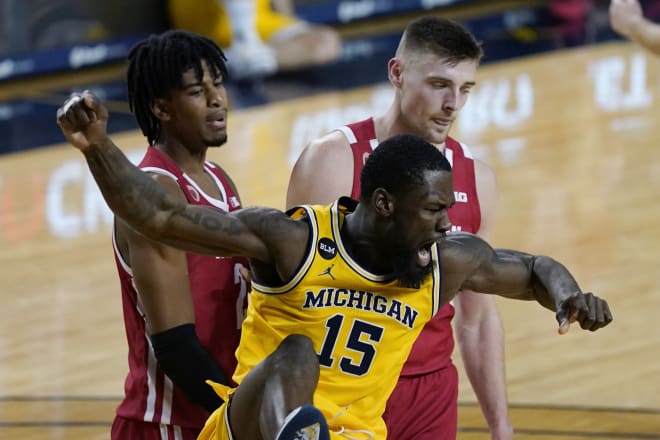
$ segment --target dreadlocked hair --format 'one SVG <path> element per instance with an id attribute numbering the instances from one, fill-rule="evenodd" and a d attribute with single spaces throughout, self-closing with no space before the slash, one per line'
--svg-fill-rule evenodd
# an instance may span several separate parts
<path id="1" fill-rule="evenodd" d="M 127 85 L 129 106 L 149 144 L 153 146 L 160 136 L 160 120 L 152 113 L 151 106 L 155 99 L 168 97 L 172 90 L 183 88 L 182 75 L 192 68 L 196 72 L 197 79 L 201 81 L 203 74 L 202 61 L 205 61 L 214 79 L 221 77 L 225 80 L 228 75 L 225 56 L 221 49 L 210 39 L 194 33 L 180 30 L 169 30 L 160 34 L 151 35 L 132 47 L 128 55 Z"/>

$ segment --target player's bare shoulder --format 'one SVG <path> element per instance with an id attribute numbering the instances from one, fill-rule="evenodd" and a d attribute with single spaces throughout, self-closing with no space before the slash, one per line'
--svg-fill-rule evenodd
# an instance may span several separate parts
<path id="1" fill-rule="evenodd" d="M 493 251 L 489 244 L 478 236 L 467 232 L 452 232 L 439 244 L 440 254 L 440 267 L 442 274 L 443 296 L 447 302 L 459 291 L 468 288 L 471 284 L 472 278 L 480 269 L 486 259 L 493 255 Z"/>
<path id="2" fill-rule="evenodd" d="M 341 131 L 333 131 L 307 145 L 294 165 L 288 185 L 286 206 L 290 208 L 297 205 L 308 203 L 314 203 L 325 204 L 333 201 L 340 196 L 350 194 L 353 178 L 353 158 L 351 149 L 347 139 Z"/>
<path id="3" fill-rule="evenodd" d="M 349 142 L 345 135 L 339 130 L 333 130 L 323 136 L 313 140 L 309 143 L 301 155 L 301 158 L 305 157 L 321 161 L 331 161 L 332 163 L 346 159 L 351 160 L 352 157 Z"/>
<path id="4" fill-rule="evenodd" d="M 475 234 L 467 232 L 453 232 L 446 235 L 445 239 L 440 244 L 440 252 L 442 265 L 453 269 L 460 268 L 461 272 L 469 272 L 479 267 L 485 258 L 490 258 L 493 251 L 492 247 L 484 240 Z"/>

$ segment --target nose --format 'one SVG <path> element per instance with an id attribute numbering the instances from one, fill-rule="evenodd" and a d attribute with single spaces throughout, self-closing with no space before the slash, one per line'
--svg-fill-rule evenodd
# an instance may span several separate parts
<path id="1" fill-rule="evenodd" d="M 448 212 L 447 210 L 443 210 L 441 215 L 440 218 L 436 224 L 436 231 L 444 233 L 450 231 L 452 226 L 452 224 L 449 218 Z"/>
<path id="2" fill-rule="evenodd" d="M 453 112 L 457 110 L 458 106 L 458 98 L 460 91 L 453 88 L 448 88 L 443 100 L 443 110 L 449 112 Z"/>
<path id="3" fill-rule="evenodd" d="M 209 106 L 214 107 L 219 107 L 223 104 L 224 100 L 224 88 L 218 87 L 211 87 L 207 93 L 207 99 Z"/>

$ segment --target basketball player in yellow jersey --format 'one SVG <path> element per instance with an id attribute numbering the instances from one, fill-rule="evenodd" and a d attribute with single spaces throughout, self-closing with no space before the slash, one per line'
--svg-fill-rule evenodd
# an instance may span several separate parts
<path id="1" fill-rule="evenodd" d="M 348 433 L 362 426 L 378 438 L 385 438 L 386 432 L 381 416 L 387 399 L 398 379 L 391 372 L 400 371 L 414 341 L 424 325 L 435 314 L 441 303 L 440 271 L 437 265 L 425 265 L 432 272 L 425 277 L 414 275 L 403 288 L 400 279 L 371 272 L 353 259 L 340 232 L 347 215 L 356 209 L 356 201 L 346 198 L 328 206 L 303 207 L 292 213 L 295 218 L 304 218 L 310 227 L 309 247 L 300 269 L 294 274 L 290 282 L 274 288 L 253 280 L 248 316 L 243 328 L 244 335 L 237 353 L 239 363 L 234 378 L 239 384 L 253 367 L 275 350 L 285 334 L 302 333 L 313 341 L 322 371 L 313 401 L 328 418 L 331 429 L 342 430 Z M 437 261 L 437 245 L 430 246 L 429 240 L 430 259 Z M 402 258 L 401 267 L 407 266 L 407 261 Z"/>
<path id="2" fill-rule="evenodd" d="M 445 235 L 450 226 L 447 210 L 454 202 L 451 168 L 444 156 L 431 144 L 414 135 L 400 135 L 384 140 L 368 159 L 362 172 L 360 203 L 341 200 L 327 207 L 305 206 L 288 215 L 271 208 L 250 208 L 227 213 L 201 206 L 183 204 L 163 191 L 160 186 L 128 161 L 107 135 L 107 110 L 93 94 L 85 92 L 68 100 L 58 111 L 58 123 L 68 141 L 82 151 L 104 197 L 113 211 L 138 231 L 150 238 L 185 250 L 222 256 L 241 255 L 249 256 L 254 286 L 237 355 L 236 389 L 214 386 L 225 403 L 210 416 L 199 439 L 239 440 L 350 439 L 386 439 L 386 429 L 381 417 L 386 401 L 417 334 L 437 309 L 462 289 L 496 294 L 513 299 L 534 300 L 556 312 L 560 333 L 566 333 L 571 322 L 578 321 L 582 328 L 594 331 L 609 324 L 613 318 L 605 301 L 589 293 L 583 293 L 569 271 L 555 260 L 518 251 L 494 249 L 477 236 L 465 233 Z"/>

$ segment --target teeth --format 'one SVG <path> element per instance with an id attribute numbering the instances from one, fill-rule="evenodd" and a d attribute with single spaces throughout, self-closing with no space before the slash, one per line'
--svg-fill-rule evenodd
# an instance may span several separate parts
<path id="1" fill-rule="evenodd" d="M 424 248 L 418 250 L 417 255 L 418 264 L 422 267 L 423 267 L 427 266 L 430 262 L 430 253 L 428 249 Z"/>

